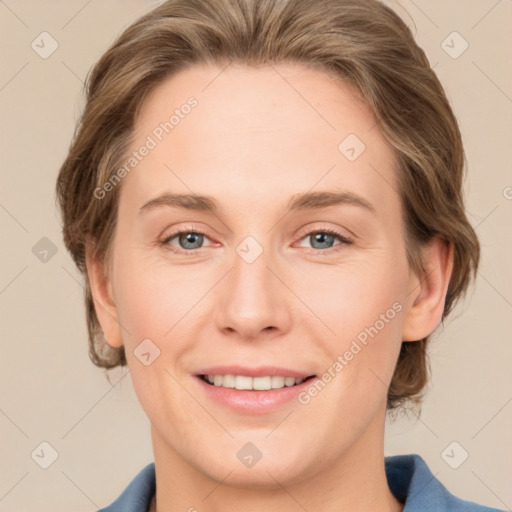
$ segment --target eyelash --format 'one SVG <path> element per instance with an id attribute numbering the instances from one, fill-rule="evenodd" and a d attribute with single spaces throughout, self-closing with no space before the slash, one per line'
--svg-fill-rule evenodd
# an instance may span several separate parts
<path id="1" fill-rule="evenodd" d="M 326 228 L 308 231 L 300 236 L 299 241 L 300 241 L 309 236 L 320 233 L 332 235 L 342 243 L 326 249 L 304 248 L 308 249 L 305 254 L 316 255 L 330 254 L 339 250 L 342 246 L 351 245 L 353 241 L 333 229 Z M 201 230 L 196 228 L 192 229 L 180 229 L 167 236 L 158 244 L 175 254 L 181 254 L 194 255 L 201 251 L 201 249 L 186 250 L 173 248 L 169 244 L 170 241 L 181 234 L 197 234 L 202 235 L 208 238 L 207 234 Z"/>
<path id="2" fill-rule="evenodd" d="M 327 228 L 322 229 L 317 229 L 308 231 L 300 235 L 299 242 L 305 238 L 318 233 L 326 234 L 331 235 L 338 239 L 340 244 L 334 246 L 326 249 L 304 248 L 306 253 L 310 255 L 329 255 L 343 249 L 343 246 L 351 245 L 353 241 L 335 230 Z"/>

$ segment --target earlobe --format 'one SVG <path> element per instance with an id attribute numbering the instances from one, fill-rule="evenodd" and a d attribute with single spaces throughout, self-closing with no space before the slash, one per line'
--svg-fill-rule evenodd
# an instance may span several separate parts
<path id="1" fill-rule="evenodd" d="M 437 237 L 422 248 L 422 256 L 424 264 L 424 270 L 420 276 L 415 275 L 411 273 L 407 307 L 402 334 L 402 341 L 416 341 L 424 338 L 432 333 L 441 321 L 444 309 L 446 296 L 453 269 L 453 244 L 440 237 Z"/>
<path id="2" fill-rule="evenodd" d="M 92 250 L 90 245 L 86 252 L 86 262 L 87 272 L 97 318 L 100 324 L 107 342 L 112 348 L 119 348 L 123 345 L 118 318 L 117 309 L 113 297 L 111 282 L 107 277 L 104 266 L 104 263 Z"/>

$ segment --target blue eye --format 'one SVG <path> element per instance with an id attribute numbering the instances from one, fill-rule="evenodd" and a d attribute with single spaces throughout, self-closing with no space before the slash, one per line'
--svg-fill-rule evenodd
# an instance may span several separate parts
<path id="1" fill-rule="evenodd" d="M 335 235 L 323 232 L 318 232 L 309 235 L 310 242 L 314 248 L 319 249 L 331 248 L 334 244 L 336 239 Z M 322 247 L 315 247 L 313 244 L 318 243 Z"/>
<path id="2" fill-rule="evenodd" d="M 189 233 L 180 233 L 177 237 L 182 248 L 187 249 L 195 249 L 199 248 L 202 244 L 204 240 L 204 235 L 197 233 L 191 232 Z"/>
<path id="3" fill-rule="evenodd" d="M 339 233 L 329 229 L 325 229 L 321 230 L 311 231 L 301 238 L 301 240 L 309 239 L 312 249 L 308 253 L 315 254 L 331 252 L 328 249 L 338 250 L 334 247 L 342 245 L 348 245 L 352 244 L 352 241 Z M 341 243 L 334 244 L 337 239 Z"/>
<path id="4" fill-rule="evenodd" d="M 180 230 L 173 233 L 164 239 L 160 244 L 167 247 L 170 251 L 179 252 L 193 253 L 197 250 L 203 248 L 203 243 L 208 237 L 202 233 L 191 230 Z M 176 239 L 179 245 L 178 247 L 171 242 Z"/>
<path id="5" fill-rule="evenodd" d="M 182 229 L 171 234 L 161 241 L 160 244 L 172 252 L 186 254 L 190 255 L 199 252 L 202 248 L 214 245 L 210 241 L 210 245 L 204 245 L 205 240 L 211 240 L 203 233 L 189 229 Z M 307 253 L 312 254 L 329 254 L 333 251 L 337 251 L 337 246 L 351 245 L 352 241 L 339 233 L 329 229 L 311 231 L 300 238 L 301 241 L 308 239 L 311 246 Z M 338 239 L 338 244 L 335 243 Z"/>

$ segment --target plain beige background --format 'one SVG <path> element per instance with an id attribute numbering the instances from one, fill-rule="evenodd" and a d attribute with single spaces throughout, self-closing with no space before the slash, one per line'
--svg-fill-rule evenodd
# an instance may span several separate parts
<path id="1" fill-rule="evenodd" d="M 127 370 L 112 371 L 111 382 L 88 360 L 82 281 L 61 241 L 59 218 L 54 203 L 54 180 L 66 153 L 82 103 L 81 85 L 89 69 L 124 27 L 159 2 L 139 0 L 5 1 L 0 1 L 0 39 L 3 61 L 0 69 L 1 151 L 0 221 L 2 232 L 0 276 L 1 347 L 0 364 L 0 511 L 92 511 L 111 502 L 143 466 L 153 460 L 148 422 L 134 394 Z M 431 346 L 433 376 L 420 421 L 400 420 L 387 428 L 386 454 L 420 453 L 435 474 L 455 495 L 507 510 L 512 508 L 512 400 L 511 343 L 512 283 L 511 258 L 512 176 L 510 162 L 512 119 L 511 0 L 401 0 L 401 6 L 390 2 L 413 29 L 447 91 L 461 125 L 467 152 L 469 174 L 466 186 L 469 217 L 481 240 L 483 255 L 475 290 L 439 332 Z M 47 31 L 59 47 L 44 60 L 39 53 L 51 50 L 50 39 L 39 34 Z M 58 457 L 46 470 L 39 466 L 52 461 L 52 449 L 41 442 L 49 443 Z M 30 45 L 39 43 L 38 53 Z"/>

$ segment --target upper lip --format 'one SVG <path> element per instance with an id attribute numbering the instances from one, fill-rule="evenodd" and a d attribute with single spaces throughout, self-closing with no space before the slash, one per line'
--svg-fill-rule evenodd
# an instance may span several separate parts
<path id="1" fill-rule="evenodd" d="M 255 377 L 272 376 L 278 376 L 300 378 L 304 379 L 314 375 L 312 372 L 305 372 L 283 367 L 269 366 L 261 366 L 252 368 L 236 365 L 225 365 L 221 366 L 207 367 L 198 370 L 196 375 L 234 375 Z"/>

